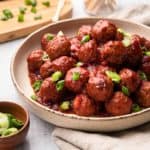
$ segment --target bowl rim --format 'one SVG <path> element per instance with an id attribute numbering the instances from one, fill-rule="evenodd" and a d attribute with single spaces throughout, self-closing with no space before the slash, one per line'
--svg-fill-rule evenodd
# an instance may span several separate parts
<path id="1" fill-rule="evenodd" d="M 22 106 L 21 105 L 14 102 L 3 100 L 5 101 L 0 101 L 0 105 L 3 103 L 5 103 L 11 106 L 13 105 L 17 105 L 15 106 L 18 107 L 24 111 L 26 116 L 26 119 L 24 124 L 23 127 L 22 127 L 18 130 L 19 131 L 14 134 L 9 136 L 9 135 L 4 137 L 0 137 L 0 140 L 5 139 L 15 138 L 13 137 L 17 135 L 18 135 L 24 131 L 28 126 L 30 122 L 30 119 L 29 112 Z"/>
<path id="2" fill-rule="evenodd" d="M 81 18 L 74 18 L 62 20 L 58 22 L 49 24 L 44 26 L 33 32 L 23 40 L 12 57 L 10 65 L 10 70 L 11 78 L 15 87 L 20 94 L 24 97 L 26 101 L 31 103 L 35 105 L 37 107 L 39 107 L 44 110 L 48 112 L 54 113 L 54 114 L 59 116 L 66 117 L 73 119 L 83 120 L 100 121 L 107 121 L 114 120 L 123 119 L 131 117 L 134 117 L 145 113 L 150 112 L 150 106 L 149 108 L 145 108 L 142 110 L 138 112 L 128 114 L 124 115 L 117 116 L 103 117 L 95 117 L 93 116 L 89 117 L 83 116 L 79 116 L 75 114 L 69 114 L 58 111 L 48 108 L 48 107 L 41 104 L 33 100 L 25 94 L 18 84 L 15 78 L 14 71 L 14 67 L 15 59 L 19 51 L 21 51 L 22 46 L 26 43 L 25 42 L 37 33 L 43 31 L 43 30 L 48 28 L 52 26 L 54 26 L 58 24 L 66 23 L 74 21 L 78 21 L 91 20 L 97 20 L 102 19 L 112 21 L 116 21 L 121 22 L 128 23 L 140 26 L 147 29 L 148 30 L 150 30 L 150 28 L 148 26 L 138 23 L 132 22 L 134 21 L 129 21 L 126 19 L 119 19 L 111 18 L 93 17 L 83 17 Z"/>

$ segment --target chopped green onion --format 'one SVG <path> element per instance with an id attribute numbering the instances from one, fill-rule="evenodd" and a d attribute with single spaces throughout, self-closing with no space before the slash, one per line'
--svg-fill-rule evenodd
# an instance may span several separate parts
<path id="1" fill-rule="evenodd" d="M 35 0 L 26 0 L 24 1 L 26 5 L 36 6 L 37 5 L 37 1 Z"/>
<path id="2" fill-rule="evenodd" d="M 70 101 L 63 101 L 60 106 L 61 110 L 64 110 L 65 111 L 70 109 Z"/>
<path id="3" fill-rule="evenodd" d="M 20 6 L 19 11 L 21 14 L 25 14 L 25 13 L 27 9 L 26 7 L 21 7 Z"/>
<path id="4" fill-rule="evenodd" d="M 90 39 L 90 35 L 87 35 L 83 36 L 82 41 L 81 39 L 81 44 L 88 42 Z"/>
<path id="5" fill-rule="evenodd" d="M 150 56 L 150 51 L 146 51 L 143 53 L 147 56 Z"/>
<path id="6" fill-rule="evenodd" d="M 18 16 L 18 22 L 24 22 L 24 14 L 20 13 Z"/>
<path id="7" fill-rule="evenodd" d="M 53 73 L 51 77 L 52 79 L 52 81 L 56 82 L 57 81 L 61 78 L 63 74 L 62 73 L 61 71 L 57 71 Z"/>
<path id="8" fill-rule="evenodd" d="M 3 130 L 1 137 L 2 136 L 3 137 L 12 135 L 18 132 L 18 129 L 13 127 L 11 128 L 10 128 Z"/>
<path id="9" fill-rule="evenodd" d="M 126 86 L 122 86 L 122 92 L 127 96 L 131 95 L 130 94 L 129 90 Z"/>
<path id="10" fill-rule="evenodd" d="M 124 31 L 123 29 L 119 28 L 118 27 L 117 32 L 123 33 L 122 34 L 125 36 L 131 37 L 131 33 L 130 35 L 129 33 Z"/>
<path id="11" fill-rule="evenodd" d="M 116 83 L 120 83 L 121 78 L 120 75 L 115 72 L 111 71 L 106 70 L 108 71 L 105 72 L 108 77 L 112 79 L 112 81 Z"/>
<path id="12" fill-rule="evenodd" d="M 31 95 L 31 99 L 35 101 L 37 100 L 37 96 L 34 94 L 35 95 Z"/>
<path id="13" fill-rule="evenodd" d="M 80 73 L 78 72 L 74 72 L 72 76 L 72 80 L 76 81 L 80 79 Z"/>
<path id="14" fill-rule="evenodd" d="M 13 14 L 9 9 L 5 9 L 1 12 L 3 12 L 3 15 L 7 17 L 8 19 L 13 18 Z"/>
<path id="15" fill-rule="evenodd" d="M 11 124 L 12 126 L 17 128 L 17 129 L 22 127 L 24 124 L 22 121 L 15 118 L 14 117 L 11 121 Z"/>
<path id="16" fill-rule="evenodd" d="M 62 90 L 64 86 L 64 80 L 61 80 L 57 82 L 56 85 L 56 89 L 58 92 Z"/>
<path id="17" fill-rule="evenodd" d="M 39 91 L 40 88 L 42 83 L 42 80 L 36 80 L 32 86 L 35 92 Z"/>
<path id="18" fill-rule="evenodd" d="M 140 71 L 138 73 L 141 79 L 144 80 L 148 80 L 146 74 L 144 72 Z"/>
<path id="19" fill-rule="evenodd" d="M 125 38 L 122 40 L 123 45 L 126 47 L 130 46 L 131 44 L 131 38 L 127 37 L 123 37 Z"/>
<path id="20" fill-rule="evenodd" d="M 45 36 L 47 36 L 47 40 L 49 41 L 53 39 L 54 37 L 54 35 L 49 33 Z"/>
<path id="21" fill-rule="evenodd" d="M 35 15 L 34 20 L 38 20 L 42 19 L 42 16 L 40 15 L 37 16 L 36 17 Z"/>
<path id="22" fill-rule="evenodd" d="M 9 20 L 8 19 L 5 15 L 2 15 L 0 20 L 5 21 Z"/>
<path id="23" fill-rule="evenodd" d="M 75 66 L 78 67 L 83 66 L 84 63 L 82 62 L 77 62 Z"/>
<path id="24" fill-rule="evenodd" d="M 36 7 L 33 6 L 31 9 L 32 14 L 33 13 L 37 13 L 37 11 Z"/>
<path id="25" fill-rule="evenodd" d="M 57 36 L 64 36 L 64 33 L 61 31 L 60 30 L 57 34 Z"/>
<path id="26" fill-rule="evenodd" d="M 43 5 L 47 7 L 51 6 L 50 5 L 50 2 L 49 1 L 46 1 L 42 2 Z"/>
<path id="27" fill-rule="evenodd" d="M 132 107 L 132 112 L 137 112 L 142 110 L 142 108 L 137 104 L 133 104 Z"/>
<path id="28" fill-rule="evenodd" d="M 49 60 L 49 57 L 47 53 L 44 53 L 42 57 L 42 60 L 45 61 Z"/>

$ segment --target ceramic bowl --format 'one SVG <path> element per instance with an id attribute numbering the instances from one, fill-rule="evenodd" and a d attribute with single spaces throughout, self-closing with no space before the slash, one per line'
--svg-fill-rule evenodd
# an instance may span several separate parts
<path id="1" fill-rule="evenodd" d="M 81 130 L 92 131 L 98 131 L 105 132 L 116 131 L 125 129 L 137 126 L 150 121 L 150 108 L 145 109 L 139 112 L 121 116 L 109 117 L 102 117 L 98 118 L 94 117 L 83 117 L 71 114 L 65 114 L 48 108 L 32 100 L 30 97 L 33 93 L 32 87 L 31 87 L 28 75 L 27 64 L 26 59 L 30 52 L 34 49 L 40 48 L 40 39 L 44 33 L 48 32 L 56 34 L 58 31 L 62 30 L 65 34 L 69 36 L 73 36 L 81 25 L 89 24 L 93 25 L 101 18 L 81 18 L 79 19 L 72 19 L 66 20 L 43 27 L 30 35 L 25 40 L 18 49 L 12 60 L 11 65 L 11 74 L 13 82 L 18 91 L 23 98 L 29 105 L 32 111 L 38 116 L 44 120 L 61 127 L 63 127 Z M 124 20 L 108 19 L 119 27 L 131 33 L 135 33 L 150 39 L 150 28 L 143 25 L 138 24 Z"/>
<path id="2" fill-rule="evenodd" d="M 17 133 L 11 136 L 4 137 L 0 137 L 0 150 L 12 150 L 18 145 L 22 143 L 25 139 L 28 132 L 30 122 L 29 119 L 29 115 L 27 111 L 21 106 L 15 103 L 6 101 L 0 101 L 0 112 L 7 113 L 9 113 L 13 115 L 18 119 L 22 121 L 23 121 L 24 125 Z"/>

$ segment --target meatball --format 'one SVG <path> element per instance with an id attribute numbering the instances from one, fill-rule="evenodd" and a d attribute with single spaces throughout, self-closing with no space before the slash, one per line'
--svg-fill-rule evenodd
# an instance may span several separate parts
<path id="1" fill-rule="evenodd" d="M 113 90 L 113 83 L 111 79 L 106 76 L 102 74 L 100 76 L 100 73 L 98 77 L 94 76 L 92 78 L 92 76 L 90 77 L 86 86 L 86 90 L 88 95 L 96 101 L 102 102 L 106 101 L 112 96 Z"/>
<path id="2" fill-rule="evenodd" d="M 43 35 L 41 39 L 41 46 L 43 50 L 46 50 L 47 45 L 49 41 L 53 39 L 54 35 L 50 34 L 51 33 L 47 33 Z"/>
<path id="3" fill-rule="evenodd" d="M 142 84 L 136 94 L 137 96 L 138 101 L 141 106 L 146 107 L 150 107 L 150 82 L 148 81 L 143 81 Z"/>
<path id="4" fill-rule="evenodd" d="M 78 31 L 78 39 L 81 40 L 83 36 L 88 35 L 90 35 L 91 38 L 92 34 L 92 27 L 89 25 L 84 25 L 80 27 Z"/>
<path id="5" fill-rule="evenodd" d="M 116 26 L 108 21 L 106 20 L 100 20 L 93 26 L 92 31 L 93 38 L 94 38 L 99 42 L 105 42 L 110 40 L 114 40 L 116 35 Z"/>
<path id="6" fill-rule="evenodd" d="M 55 38 L 48 42 L 48 43 L 46 47 L 46 51 L 49 56 L 51 60 L 55 59 L 61 56 L 68 55 L 70 51 L 70 43 L 69 39 L 65 36 L 56 36 Z"/>
<path id="7" fill-rule="evenodd" d="M 67 87 L 70 91 L 77 92 L 75 93 L 81 92 L 84 86 L 84 85 L 88 79 L 89 74 L 87 70 L 83 68 L 79 67 L 75 67 L 77 68 L 73 68 L 68 71 L 65 77 L 65 87 Z"/>
<path id="8" fill-rule="evenodd" d="M 58 71 L 60 71 L 64 74 L 71 68 L 75 65 L 76 61 L 76 60 L 71 57 L 66 56 L 62 56 L 56 59 L 51 62 L 50 61 L 46 61 L 41 67 L 40 69 L 40 73 L 43 78 L 50 76 L 53 72 Z"/>
<path id="9" fill-rule="evenodd" d="M 107 42 L 104 46 L 104 48 L 100 51 L 101 55 L 101 58 L 106 61 L 109 65 L 113 66 L 117 66 L 123 64 L 124 58 L 127 52 L 121 41 L 111 41 Z"/>
<path id="10" fill-rule="evenodd" d="M 73 101 L 72 108 L 73 106 L 73 110 L 77 115 L 84 116 L 89 116 L 94 115 L 96 111 L 96 107 L 92 99 L 90 99 L 87 95 L 83 94 L 79 94 L 81 95 L 77 95 Z"/>
<path id="11" fill-rule="evenodd" d="M 39 69 L 43 63 L 42 57 L 44 53 L 42 50 L 35 50 L 31 52 L 27 59 L 28 65 L 29 70 L 31 71 L 35 71 Z"/>
<path id="12" fill-rule="evenodd" d="M 135 92 L 139 86 L 141 82 L 141 80 L 138 74 L 135 72 L 129 69 L 125 68 L 121 70 L 120 73 L 121 81 L 120 85 L 122 86 L 126 86 L 129 90 L 130 93 Z"/>
<path id="13" fill-rule="evenodd" d="M 125 96 L 122 92 L 115 92 L 113 96 L 110 100 L 105 103 L 105 107 L 107 112 L 112 115 L 115 116 L 119 115 L 123 115 L 127 114 L 131 112 L 132 105 L 132 101 L 129 97 Z"/>
<path id="14" fill-rule="evenodd" d="M 96 40 L 91 40 L 85 43 L 81 44 L 81 43 L 77 38 L 73 38 L 71 41 L 71 56 L 77 59 L 82 62 L 87 63 L 92 62 L 96 60 L 97 52 L 97 45 L 95 41 Z"/>
<path id="15" fill-rule="evenodd" d="M 144 56 L 142 60 L 142 64 L 141 69 L 145 72 L 148 77 L 150 77 L 150 56 Z"/>
<path id="16" fill-rule="evenodd" d="M 50 78 L 46 78 L 43 82 L 40 89 L 39 93 L 40 99 L 41 97 L 41 102 L 44 103 L 55 102 L 53 103 L 60 101 L 58 100 L 62 97 L 61 96 L 62 91 L 57 91 L 56 87 L 56 83 L 52 81 L 53 80 L 49 77 Z"/>
<path id="17" fill-rule="evenodd" d="M 139 40 L 134 36 L 132 36 L 131 43 L 131 44 L 127 49 L 127 54 L 125 60 L 125 65 L 126 63 L 128 67 L 133 67 L 131 68 L 139 67 L 140 62 L 141 64 L 142 56 L 142 52 Z"/>

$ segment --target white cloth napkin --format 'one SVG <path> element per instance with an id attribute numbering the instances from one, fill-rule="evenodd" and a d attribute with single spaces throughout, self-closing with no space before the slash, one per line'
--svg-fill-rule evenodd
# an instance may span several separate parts
<path id="1" fill-rule="evenodd" d="M 53 132 L 53 138 L 60 150 L 149 150 L 150 148 L 150 123 L 139 127 L 128 130 L 115 133 L 104 134 L 96 133 L 90 133 L 72 130 L 68 129 L 60 128 L 57 127 Z"/>
<path id="2" fill-rule="evenodd" d="M 61 128 L 56 127 L 53 133 L 53 137 L 55 142 L 61 150 L 149 150 L 150 148 L 150 123 L 143 126 L 125 131 L 114 133 L 109 134 L 91 133 L 84 132 Z M 150 5 L 145 4 L 139 5 L 133 5 L 122 10 L 118 10 L 114 12 L 110 15 L 107 17 L 116 18 L 120 18 L 127 19 L 141 23 L 148 25 L 150 25 Z"/>

